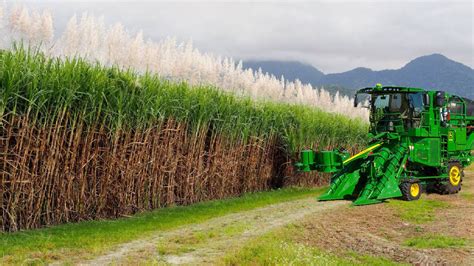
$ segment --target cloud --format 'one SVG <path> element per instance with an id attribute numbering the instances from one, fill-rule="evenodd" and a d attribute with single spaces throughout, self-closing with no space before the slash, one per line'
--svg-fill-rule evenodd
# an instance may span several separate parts
<path id="1" fill-rule="evenodd" d="M 441 2 L 435 1 L 423 2 L 393 1 L 341 2 L 261 2 L 257 3 L 243 2 L 125 2 L 113 3 L 109 1 L 95 2 L 52 2 L 36 1 L 29 4 L 42 8 L 48 8 L 55 14 L 57 30 L 63 29 L 67 19 L 75 13 L 89 12 L 98 15 L 103 15 L 107 23 L 120 22 L 132 31 L 143 30 L 145 36 L 155 40 L 174 35 L 179 40 L 193 40 L 195 46 L 203 51 L 244 59 L 265 59 L 298 60 L 312 64 L 326 73 L 344 71 L 360 66 L 369 67 L 374 69 L 399 68 L 412 59 L 425 54 L 440 53 L 472 67 L 474 63 L 473 3 L 469 1 L 465 2 Z"/>

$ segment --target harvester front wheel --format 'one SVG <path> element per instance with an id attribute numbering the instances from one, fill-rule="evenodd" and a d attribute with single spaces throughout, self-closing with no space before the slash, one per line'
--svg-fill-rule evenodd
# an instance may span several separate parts
<path id="1" fill-rule="evenodd" d="M 464 174 L 463 168 L 462 168 L 461 164 L 457 162 L 453 162 L 448 165 L 448 178 L 447 182 L 440 182 L 436 185 L 438 193 L 443 194 L 453 194 L 458 193 L 461 189 L 462 182 Z"/>
<path id="2" fill-rule="evenodd" d="M 417 182 L 405 182 L 400 185 L 400 189 L 402 193 L 402 198 L 407 201 L 409 201 L 418 200 L 421 196 L 422 190 L 421 185 Z"/>

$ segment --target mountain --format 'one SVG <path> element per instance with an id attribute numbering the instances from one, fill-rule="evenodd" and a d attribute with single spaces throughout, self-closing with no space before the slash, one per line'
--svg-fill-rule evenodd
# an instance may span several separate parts
<path id="1" fill-rule="evenodd" d="M 243 68 L 246 69 L 250 68 L 256 71 L 261 68 L 263 72 L 272 74 L 279 79 L 282 75 L 286 78 L 284 79 L 292 81 L 292 80 L 299 79 L 303 83 L 309 83 L 316 87 L 320 87 L 320 81 L 324 78 L 325 74 L 316 68 L 314 66 L 296 61 L 279 61 L 270 60 L 266 61 L 243 61 Z M 334 94 L 338 91 L 344 95 L 352 95 L 354 90 L 343 87 L 339 85 L 333 84 L 325 84 L 324 88 Z"/>
<path id="2" fill-rule="evenodd" d="M 373 86 L 377 83 L 385 85 L 390 85 L 418 87 L 435 90 L 444 90 L 462 96 L 474 99 L 474 70 L 467 66 L 452 60 L 440 54 L 434 54 L 416 58 L 401 68 L 394 70 L 388 70 L 374 71 L 368 68 L 364 68 L 360 67 L 346 72 L 330 74 L 324 74 L 319 70 L 309 65 L 296 62 L 272 61 L 252 61 L 248 64 L 244 61 L 244 67 L 249 67 L 255 69 L 262 68 L 262 71 L 280 76 L 284 75 L 286 79 L 292 80 L 297 78 L 304 82 L 309 83 L 315 86 L 319 87 L 323 86 L 331 91 L 339 90 L 343 93 L 352 94 L 354 90 L 362 87 Z"/>

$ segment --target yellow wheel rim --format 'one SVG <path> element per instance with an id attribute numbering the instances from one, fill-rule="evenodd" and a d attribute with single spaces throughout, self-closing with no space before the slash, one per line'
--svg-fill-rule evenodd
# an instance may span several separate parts
<path id="1" fill-rule="evenodd" d="M 412 185 L 411 183 L 410 189 L 410 193 L 412 197 L 417 197 L 419 195 L 420 191 L 420 187 L 418 183 L 413 183 Z"/>
<path id="2" fill-rule="evenodd" d="M 459 184 L 461 180 L 461 172 L 458 166 L 453 166 L 450 170 L 449 177 L 450 183 L 454 186 L 460 185 Z"/>

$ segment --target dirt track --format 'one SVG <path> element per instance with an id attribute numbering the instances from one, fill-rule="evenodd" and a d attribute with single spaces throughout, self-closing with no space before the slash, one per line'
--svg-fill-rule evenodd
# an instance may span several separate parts
<path id="1" fill-rule="evenodd" d="M 161 233 L 149 238 L 133 241 L 117 247 L 108 253 L 89 261 L 79 262 L 84 265 L 123 264 L 143 262 L 150 262 L 170 264 L 194 264 L 211 263 L 216 259 L 225 254 L 226 250 L 238 248 L 245 244 L 249 240 L 264 234 L 271 230 L 288 224 L 297 222 L 309 215 L 318 215 L 327 210 L 350 204 L 349 202 L 317 202 L 315 198 L 306 199 L 278 204 L 254 210 L 225 216 L 207 221 L 203 223 L 184 227 L 174 230 Z"/>
<path id="2" fill-rule="evenodd" d="M 341 201 L 335 202 L 318 202 L 313 198 L 283 203 L 245 212 L 237 213 L 213 219 L 203 223 L 185 226 L 175 230 L 162 232 L 151 237 L 130 242 L 116 247 L 108 253 L 89 261 L 71 261 L 75 263 L 89 265 L 150 263 L 169 264 L 211 264 L 231 250 L 237 250 L 244 246 L 246 242 L 285 225 L 295 223 L 302 225 L 305 231 L 304 237 L 294 240 L 303 244 L 317 247 L 335 254 L 343 254 L 351 251 L 363 254 L 388 258 L 394 261 L 420 265 L 440 264 L 445 265 L 472 265 L 474 261 L 474 249 L 470 247 L 439 249 L 422 249 L 403 246 L 403 241 L 410 237 L 422 234 L 440 234 L 465 238 L 474 241 L 474 200 L 465 195 L 474 194 L 473 173 L 467 175 L 461 195 L 422 195 L 426 199 L 447 202 L 450 207 L 436 211 L 436 219 L 432 222 L 421 224 L 412 224 L 402 220 L 396 211 L 387 204 L 382 204 L 358 207 L 350 207 L 350 202 Z"/>

